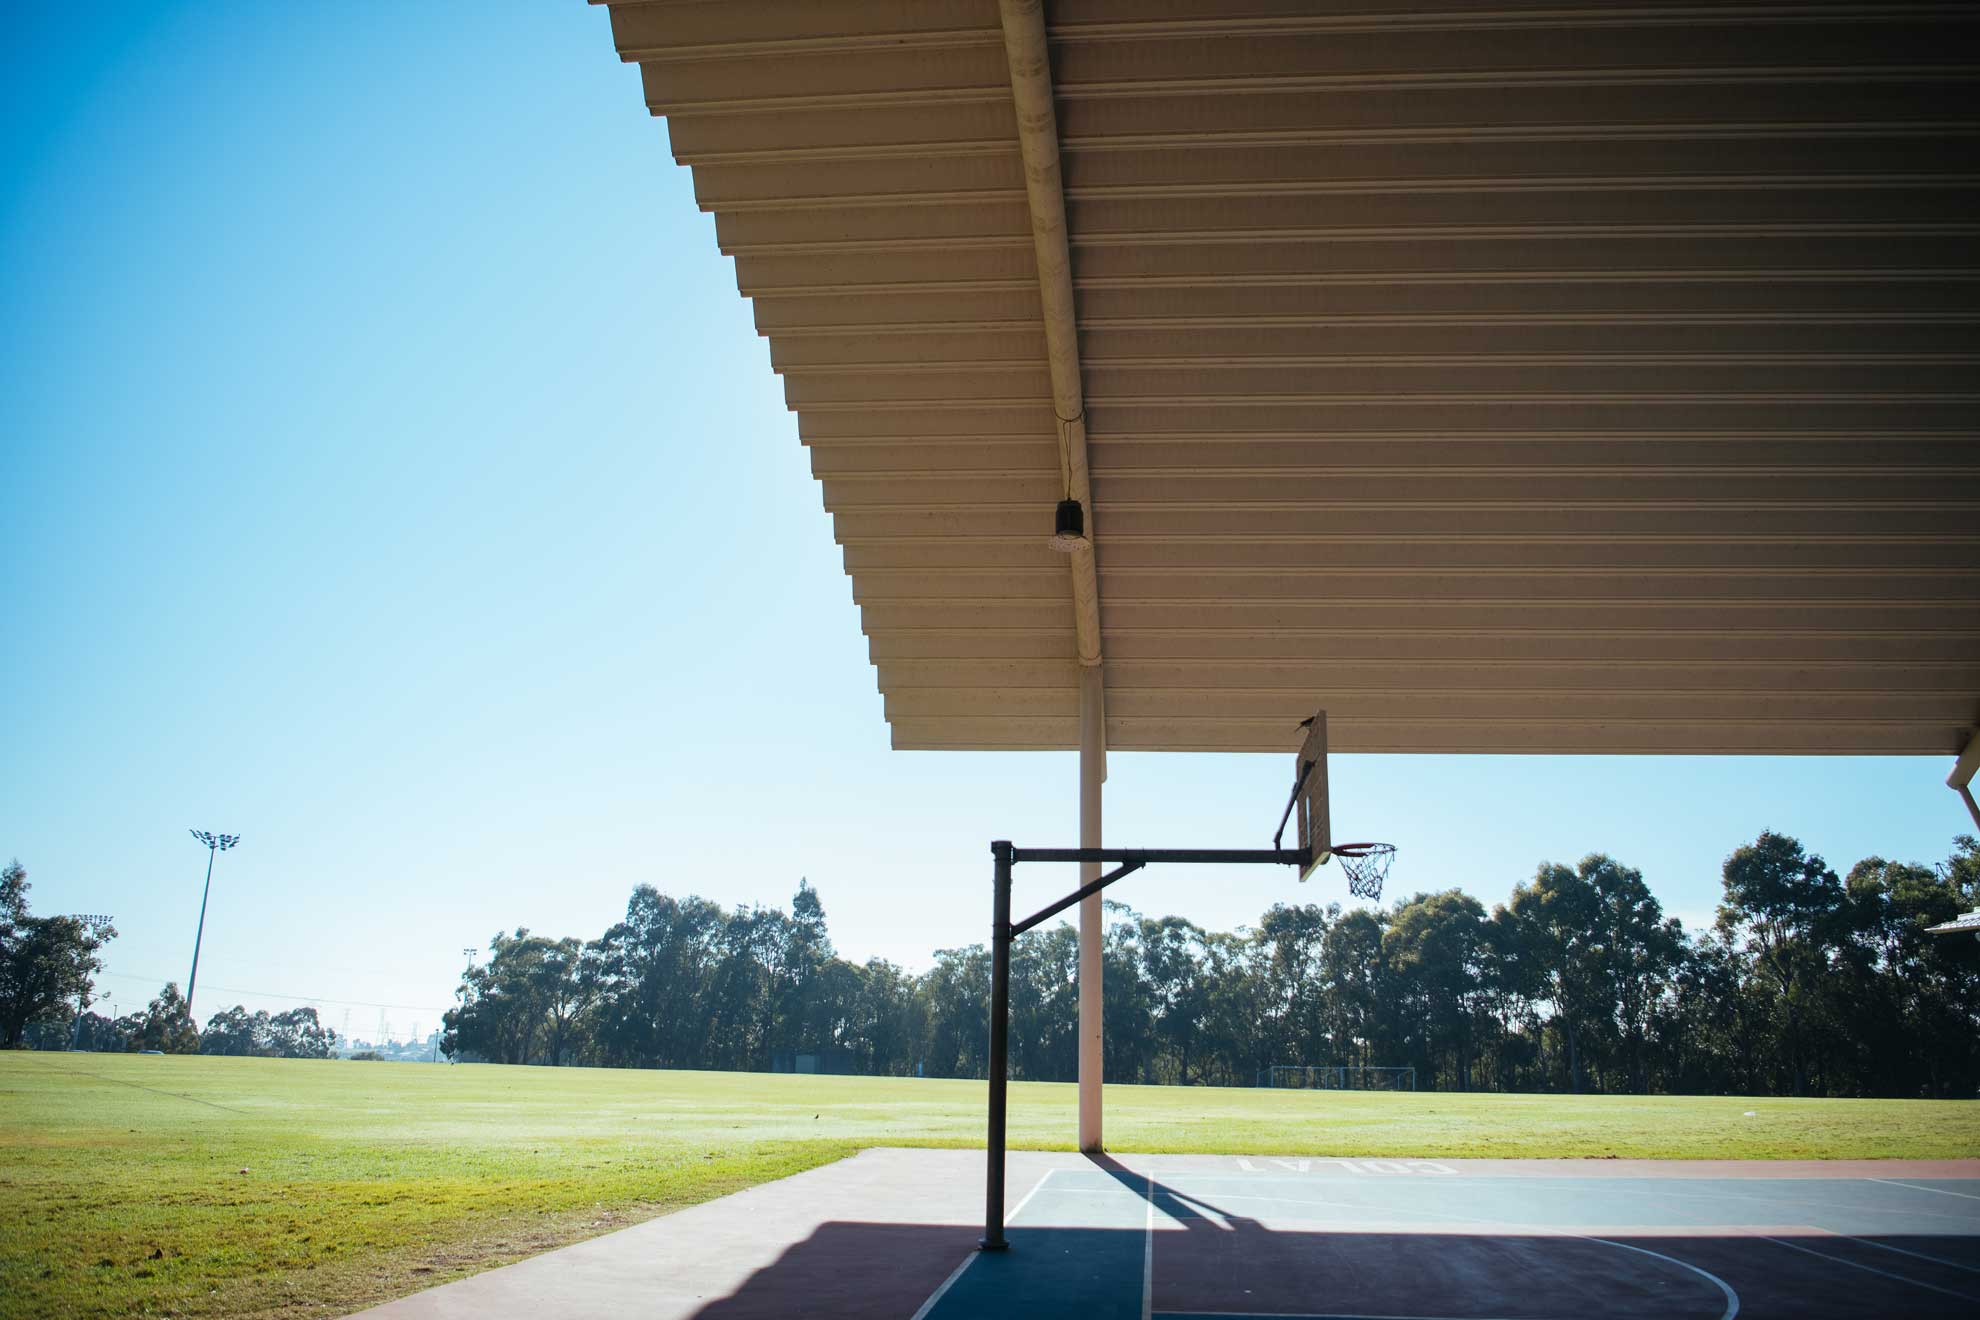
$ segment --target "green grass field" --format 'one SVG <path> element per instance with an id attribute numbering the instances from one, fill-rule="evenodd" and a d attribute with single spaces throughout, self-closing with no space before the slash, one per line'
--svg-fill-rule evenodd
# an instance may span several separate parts
<path id="1" fill-rule="evenodd" d="M 984 1087 L 980 1082 L 30 1053 L 0 1053 L 0 1317 L 332 1315 L 879 1145 L 980 1146 Z M 1108 1143 L 1116 1150 L 1330 1155 L 1741 1158 L 1961 1157 L 1980 1151 L 1980 1103 L 1337 1093 L 1117 1086 L 1108 1089 Z M 1019 1084 L 1011 1089 L 1012 1145 L 1068 1150 L 1076 1113 L 1070 1085 Z"/>

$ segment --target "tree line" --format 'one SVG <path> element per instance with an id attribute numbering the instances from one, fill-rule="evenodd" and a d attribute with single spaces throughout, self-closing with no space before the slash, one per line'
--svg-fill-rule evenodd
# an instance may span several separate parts
<path id="1" fill-rule="evenodd" d="M 145 1008 L 116 1018 L 88 1011 L 44 1018 L 29 1029 L 23 1042 L 30 1048 L 103 1052 L 137 1052 L 155 1050 L 164 1053 L 280 1058 L 332 1058 L 338 1053 L 339 1035 L 322 1023 L 314 1006 L 301 1006 L 274 1014 L 237 1005 L 213 1013 L 203 1030 L 195 1027 L 185 1000 L 176 983 L 168 983 Z"/>
<path id="2" fill-rule="evenodd" d="M 1177 916 L 1149 917 L 1110 902 L 1103 954 L 1108 1081 L 1249 1086 L 1270 1065 L 1414 1066 L 1418 1085 L 1433 1089 L 1973 1097 L 1980 1086 L 1980 946 L 1923 932 L 1980 900 L 1980 842 L 1962 835 L 1943 864 L 1923 865 L 1867 857 L 1841 875 L 1791 837 L 1767 831 L 1726 858 L 1716 922 L 1696 932 L 1667 916 L 1637 870 L 1597 853 L 1572 866 L 1547 862 L 1492 909 L 1458 888 L 1418 894 L 1385 908 L 1278 904 L 1237 932 L 1212 932 Z M 517 930 L 494 937 L 486 961 L 466 971 L 440 1043 L 448 1055 L 508 1063 L 763 1070 L 778 1052 L 834 1054 L 856 1073 L 978 1078 L 986 1074 L 989 953 L 982 944 L 938 951 L 931 969 L 916 976 L 883 959 L 856 964 L 835 955 L 818 891 L 801 882 L 789 911 L 634 889 L 624 919 L 590 942 Z M 1069 1080 L 1076 1074 L 1077 935 L 1064 923 L 1026 934 L 1012 948 L 1011 1071 L 1016 1079 Z"/>
<path id="3" fill-rule="evenodd" d="M 144 1051 L 325 1059 L 336 1051 L 337 1035 L 320 1023 L 315 1008 L 305 1006 L 272 1015 L 265 1011 L 250 1012 L 238 1005 L 212 1015 L 203 1033 L 195 1027 L 186 1000 L 175 983 L 167 983 L 145 1009 L 115 1018 L 89 1011 L 94 979 L 102 967 L 101 950 L 117 933 L 109 924 L 80 916 L 36 916 L 29 910 L 27 871 L 17 859 L 0 869 L 0 1048 L 73 1049 L 116 1052 Z"/>

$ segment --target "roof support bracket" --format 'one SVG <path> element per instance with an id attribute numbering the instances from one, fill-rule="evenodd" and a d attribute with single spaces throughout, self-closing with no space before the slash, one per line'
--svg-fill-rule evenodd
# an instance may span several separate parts
<path id="1" fill-rule="evenodd" d="M 1980 771 L 1980 729 L 1976 731 L 1955 763 L 1954 769 L 1948 777 L 1947 784 L 1960 796 L 1973 818 L 1976 828 L 1980 830 L 1980 804 L 1976 802 L 1970 787 L 1971 782 Z"/>

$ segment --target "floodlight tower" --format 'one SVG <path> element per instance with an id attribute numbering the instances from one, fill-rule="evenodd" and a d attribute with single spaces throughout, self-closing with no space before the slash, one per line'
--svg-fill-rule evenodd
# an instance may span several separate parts
<path id="1" fill-rule="evenodd" d="M 193 1021 L 192 1004 L 201 942 L 203 938 L 203 923 L 208 900 L 214 858 L 218 851 L 228 850 L 240 842 L 240 836 L 214 833 L 200 830 L 188 830 L 194 838 L 209 848 L 209 857 L 192 962 L 185 999 L 186 1016 L 189 1023 Z"/>

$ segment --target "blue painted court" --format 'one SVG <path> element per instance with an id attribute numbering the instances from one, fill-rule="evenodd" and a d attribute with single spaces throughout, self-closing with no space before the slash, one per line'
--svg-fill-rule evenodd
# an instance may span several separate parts
<path id="1" fill-rule="evenodd" d="M 1961 1316 L 1980 1315 L 1980 1180 L 1820 1177 L 1732 1176 L 1580 1176 L 1530 1166 L 1483 1172 L 1469 1162 L 1233 1158 L 1095 1163 L 1050 1170 L 1032 1184 L 1010 1217 L 1010 1252 L 970 1257 L 917 1313 L 918 1320 L 966 1320 L 994 1316 L 1113 1320 L 1149 1317 L 1447 1317 L 1451 1320 L 1550 1320 L 1594 1316 L 1723 1318 L 1740 1315 Z"/>

